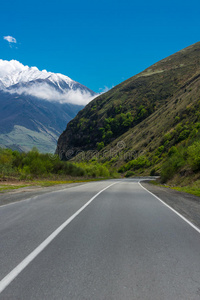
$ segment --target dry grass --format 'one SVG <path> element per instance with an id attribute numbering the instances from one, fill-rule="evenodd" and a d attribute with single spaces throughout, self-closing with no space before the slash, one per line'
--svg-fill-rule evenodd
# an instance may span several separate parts
<path id="1" fill-rule="evenodd" d="M 16 179 L 15 181 L 11 180 L 9 180 L 2 182 L 1 180 L 0 185 L 0 192 L 4 192 L 17 189 L 28 187 L 48 187 L 56 185 L 68 184 L 75 183 L 87 182 L 104 180 L 103 178 L 87 179 L 83 179 L 77 179 L 59 180 L 46 180 L 48 179 L 40 180 L 24 181 L 20 181 Z"/>

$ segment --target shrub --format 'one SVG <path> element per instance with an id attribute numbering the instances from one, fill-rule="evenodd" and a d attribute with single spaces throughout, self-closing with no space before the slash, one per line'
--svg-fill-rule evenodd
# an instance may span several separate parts
<path id="1" fill-rule="evenodd" d="M 84 169 L 84 174 L 89 177 L 97 178 L 98 177 L 110 177 L 110 172 L 108 168 L 104 165 L 100 164 L 96 162 L 86 163 L 82 162 L 80 163 L 75 163 L 75 166 L 81 168 L 83 171 Z"/>
<path id="2" fill-rule="evenodd" d="M 129 161 L 124 167 L 124 171 L 131 170 L 129 169 L 136 170 L 137 170 L 144 167 L 149 167 L 150 165 L 150 163 L 146 156 L 141 156 L 137 158 L 137 159 Z"/>
<path id="3" fill-rule="evenodd" d="M 173 146 L 169 149 L 168 153 L 168 156 L 172 156 L 174 154 L 178 152 L 178 149 L 174 146 Z"/>
<path id="4" fill-rule="evenodd" d="M 118 170 L 119 173 L 124 173 L 125 171 L 125 166 L 121 166 Z"/>
<path id="5" fill-rule="evenodd" d="M 10 175 L 14 173 L 13 162 L 13 160 L 12 151 L 8 149 L 4 149 L 0 148 L 0 174 L 3 176 Z"/>
<path id="6" fill-rule="evenodd" d="M 159 148 L 158 146 L 157 152 L 156 150 L 155 155 L 159 157 L 162 153 L 164 151 L 164 147 L 162 144 Z"/>
<path id="7" fill-rule="evenodd" d="M 13 151 L 8 149 L 0 149 L 0 176 L 17 175 L 22 179 L 32 179 L 35 177 L 58 175 L 68 175 L 76 177 L 76 176 L 99 177 L 104 177 L 106 178 L 111 176 L 111 171 L 107 167 L 107 166 L 99 163 L 95 160 L 90 163 L 73 163 L 65 161 L 61 161 L 58 155 L 40 154 L 36 148 L 33 149 L 27 153 L 21 153 L 17 151 Z M 114 174 L 116 177 L 116 172 L 112 171 L 112 175 Z"/>
<path id="8" fill-rule="evenodd" d="M 150 172 L 150 176 L 155 176 L 156 175 L 156 171 L 154 167 Z"/>
<path id="9" fill-rule="evenodd" d="M 105 147 L 103 146 L 105 146 L 103 141 L 98 143 L 97 142 L 97 147 L 98 151 L 99 151 Z"/>
<path id="10" fill-rule="evenodd" d="M 180 120 L 180 117 L 178 116 L 175 117 L 175 121 L 177 124 Z"/>
<path id="11" fill-rule="evenodd" d="M 195 142 L 190 146 L 189 146 L 187 151 L 188 157 L 188 162 L 191 167 L 194 171 L 200 170 L 200 142 L 198 141 L 196 142 Z"/>
<path id="12" fill-rule="evenodd" d="M 164 135 L 163 139 L 163 143 L 167 142 L 165 141 L 170 141 L 172 138 L 172 134 L 170 133 L 168 133 Z"/>
<path id="13" fill-rule="evenodd" d="M 183 165 L 185 165 L 186 162 L 184 156 L 184 152 L 178 151 L 177 152 L 173 154 L 169 157 L 163 165 L 161 171 L 161 182 L 164 183 L 166 182 L 174 176 L 176 172 L 178 172 Z"/>
<path id="14" fill-rule="evenodd" d="M 125 175 L 126 178 L 130 177 L 135 175 L 135 172 L 131 171 L 127 171 L 127 173 Z"/>
<path id="15" fill-rule="evenodd" d="M 186 130 L 183 130 L 180 134 L 178 138 L 178 142 L 182 141 L 188 138 L 189 134 L 190 134 L 190 130 L 184 129 Z"/>

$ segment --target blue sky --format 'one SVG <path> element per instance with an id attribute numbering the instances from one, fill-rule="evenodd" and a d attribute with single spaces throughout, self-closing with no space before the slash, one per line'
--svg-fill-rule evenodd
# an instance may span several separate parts
<path id="1" fill-rule="evenodd" d="M 15 59 L 26 65 L 33 66 L 50 71 L 64 74 L 94 90 L 99 93 L 106 87 L 110 88 L 143 70 L 152 64 L 200 40 L 200 1 L 195 0 L 141 1 L 128 0 L 120 1 L 104 0 L 94 1 L 42 0 L 31 1 L 27 0 L 8 0 L 1 1 L 0 20 L 0 58 L 8 60 Z M 16 39 L 16 43 L 10 43 L 2 37 L 11 36 Z"/>

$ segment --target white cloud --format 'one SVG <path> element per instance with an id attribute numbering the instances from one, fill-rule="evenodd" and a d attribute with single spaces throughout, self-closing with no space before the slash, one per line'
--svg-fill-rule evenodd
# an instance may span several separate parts
<path id="1" fill-rule="evenodd" d="M 98 96 L 99 95 L 93 96 L 88 92 L 84 91 L 79 90 L 81 89 L 74 90 L 70 90 L 65 92 L 61 92 L 57 90 L 49 85 L 45 83 L 40 84 L 36 83 L 35 83 L 28 87 L 18 87 L 17 89 L 7 90 L 11 93 L 13 93 L 29 95 L 52 102 L 53 101 L 55 101 L 63 104 L 65 103 L 69 103 L 79 105 L 84 105 L 84 106 L 94 99 L 94 98 Z"/>
<path id="2" fill-rule="evenodd" d="M 3 36 L 4 40 L 8 41 L 10 43 L 17 43 L 17 41 L 14 37 L 10 36 L 4 36 L 4 38 Z"/>

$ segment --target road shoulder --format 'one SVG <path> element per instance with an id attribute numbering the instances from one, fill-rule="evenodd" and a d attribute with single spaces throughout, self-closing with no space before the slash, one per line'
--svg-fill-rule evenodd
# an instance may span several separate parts
<path id="1" fill-rule="evenodd" d="M 199 228 L 200 228 L 200 197 L 195 196 L 193 195 L 182 192 L 176 191 L 169 188 L 161 187 L 151 184 L 146 181 L 141 181 L 142 186 L 154 194 L 182 215 Z"/>
<path id="2" fill-rule="evenodd" d="M 29 187 L 27 187 L 21 188 L 4 193 L 1 193 L 0 196 L 0 206 L 1 206 L 24 200 L 26 200 L 34 197 L 37 196 L 52 192 L 61 190 L 85 184 L 88 182 L 80 182 L 78 183 L 73 183 L 56 185 L 49 187 L 27 186 Z"/>

